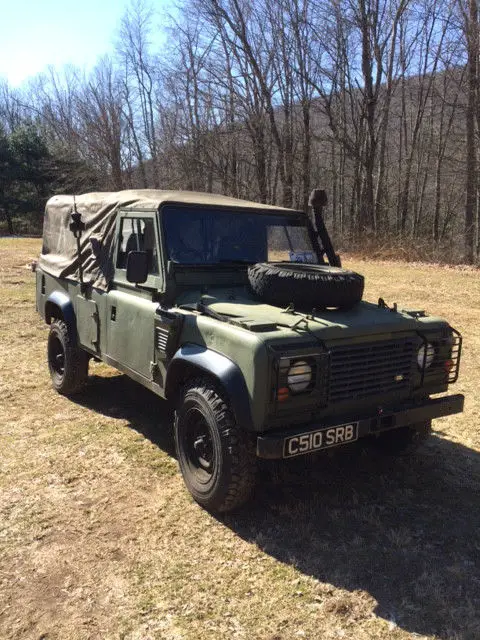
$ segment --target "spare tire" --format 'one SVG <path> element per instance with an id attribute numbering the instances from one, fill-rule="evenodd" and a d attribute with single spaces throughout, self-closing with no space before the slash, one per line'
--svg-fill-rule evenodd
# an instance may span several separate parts
<path id="1" fill-rule="evenodd" d="M 364 277 L 356 272 L 334 266 L 297 263 L 283 262 L 279 263 L 258 263 L 249 267 L 248 274 L 250 285 L 254 293 L 264 301 L 270 304 L 280 306 L 287 306 L 291 304 L 298 308 L 309 309 L 324 309 L 330 307 L 346 309 L 351 307 L 358 303 L 362 298 L 364 287 Z"/>

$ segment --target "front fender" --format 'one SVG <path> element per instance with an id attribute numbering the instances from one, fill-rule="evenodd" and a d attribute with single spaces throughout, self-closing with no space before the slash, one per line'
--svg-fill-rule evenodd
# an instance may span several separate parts
<path id="1" fill-rule="evenodd" d="M 174 397 L 180 386 L 189 378 L 203 372 L 217 380 L 227 394 L 230 405 L 238 425 L 248 430 L 253 430 L 253 422 L 250 407 L 250 400 L 247 387 L 242 373 L 237 365 L 224 355 L 199 345 L 188 343 L 179 348 L 171 360 L 167 373 L 165 387 L 166 398 Z"/>

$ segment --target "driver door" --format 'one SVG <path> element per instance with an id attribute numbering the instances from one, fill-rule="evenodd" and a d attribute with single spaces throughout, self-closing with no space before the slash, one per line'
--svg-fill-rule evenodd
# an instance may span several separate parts
<path id="1" fill-rule="evenodd" d="M 107 354 L 121 369 L 125 367 L 146 379 L 152 380 L 152 364 L 154 360 L 154 338 L 155 312 L 158 307 L 154 294 L 161 288 L 160 261 L 157 221 L 155 213 L 132 212 L 127 214 L 120 214 L 117 224 L 117 246 L 113 287 L 108 293 L 107 304 Z M 146 251 L 149 262 L 149 270 L 146 282 L 139 285 L 129 283 L 126 278 L 126 261 L 129 251 Z"/>

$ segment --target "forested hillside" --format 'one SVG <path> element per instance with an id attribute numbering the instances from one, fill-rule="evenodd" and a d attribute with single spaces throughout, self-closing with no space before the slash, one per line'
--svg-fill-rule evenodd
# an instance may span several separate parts
<path id="1" fill-rule="evenodd" d="M 0 83 L 0 210 L 5 232 L 18 232 L 40 220 L 44 199 L 55 192 L 142 187 L 204 190 L 305 209 L 311 187 L 325 187 L 329 194 L 328 222 L 343 248 L 390 248 L 430 258 L 477 263 L 479 255 L 478 226 L 479 193 L 478 162 L 480 117 L 478 0 L 183 0 L 173 18 L 160 18 L 154 4 L 132 3 L 117 31 L 111 56 L 102 59 L 88 75 L 74 68 L 49 70 L 18 90 Z"/>

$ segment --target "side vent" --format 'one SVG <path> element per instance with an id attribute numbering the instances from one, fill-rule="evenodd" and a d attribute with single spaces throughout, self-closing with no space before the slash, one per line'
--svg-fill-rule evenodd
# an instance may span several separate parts
<path id="1" fill-rule="evenodd" d="M 154 340 L 155 338 L 155 349 L 157 353 L 157 358 L 164 361 L 170 359 L 174 354 L 178 346 L 178 343 L 184 319 L 183 315 L 176 312 L 159 307 L 156 312 L 155 329 Z"/>
<path id="2" fill-rule="evenodd" d="M 167 345 L 169 336 L 169 330 L 161 327 L 156 327 L 156 332 L 155 341 L 156 347 L 160 352 L 166 353 L 167 349 Z"/>

